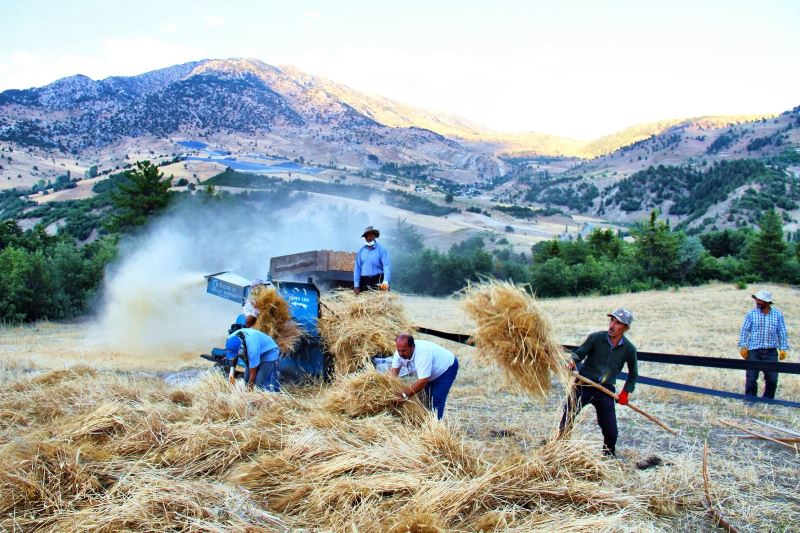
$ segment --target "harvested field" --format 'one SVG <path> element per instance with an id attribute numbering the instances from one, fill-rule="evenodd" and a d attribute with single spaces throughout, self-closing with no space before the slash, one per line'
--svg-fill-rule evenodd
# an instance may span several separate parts
<path id="1" fill-rule="evenodd" d="M 702 506 L 702 449 L 708 438 L 711 492 L 729 519 L 743 531 L 792 531 L 800 525 L 800 490 L 796 474 L 799 455 L 777 444 L 731 437 L 740 433 L 718 422 L 722 419 L 753 428 L 751 417 L 800 431 L 800 413 L 795 409 L 747 404 L 638 386 L 632 400 L 682 432 L 675 438 L 624 407 L 619 409 L 619 460 L 603 459 L 592 407 L 580 413 L 571 442 L 549 442 L 558 420 L 563 389 L 556 384 L 543 405 L 507 387 L 500 370 L 478 365 L 474 348 L 432 339 L 455 351 L 463 362 L 446 410 L 445 423 L 404 417 L 342 401 L 365 383 L 349 382 L 294 390 L 278 395 L 233 389 L 215 376 L 178 388 L 141 373 L 121 372 L 115 369 L 162 370 L 205 365 L 177 353 L 128 361 L 121 346 L 118 359 L 76 346 L 87 329 L 77 324 L 45 324 L 0 330 L 0 521 L 0 529 L 56 531 L 86 529 L 251 531 L 537 531 L 714 530 Z M 538 301 L 559 342 L 578 344 L 589 332 L 605 328 L 607 311 L 623 304 L 637 314 L 630 337 L 641 350 L 736 357 L 735 345 L 744 312 L 753 305 L 749 293 L 724 284 L 707 287 L 602 297 Z M 412 323 L 450 331 L 471 332 L 474 327 L 454 299 L 401 297 Z M 736 391 L 743 387 L 742 372 L 706 369 L 695 370 L 642 363 L 641 374 Z M 794 289 L 769 285 L 787 318 L 791 341 L 800 340 L 800 294 Z M 782 375 L 778 396 L 800 402 L 800 377 Z M 656 454 L 664 464 L 647 470 L 636 470 L 635 463 Z M 65 364 L 82 360 L 90 366 L 64 371 Z"/>

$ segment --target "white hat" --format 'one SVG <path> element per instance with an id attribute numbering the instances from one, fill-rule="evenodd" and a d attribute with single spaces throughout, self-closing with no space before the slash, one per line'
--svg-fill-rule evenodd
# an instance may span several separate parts
<path id="1" fill-rule="evenodd" d="M 766 302 L 771 304 L 773 301 L 771 292 L 764 290 L 760 290 L 751 296 L 752 298 Z"/>

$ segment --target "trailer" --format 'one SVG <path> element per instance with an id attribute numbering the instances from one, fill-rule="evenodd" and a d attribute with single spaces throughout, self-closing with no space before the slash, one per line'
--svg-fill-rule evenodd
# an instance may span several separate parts
<path id="1" fill-rule="evenodd" d="M 353 287 L 354 283 L 353 277 L 355 252 L 348 252 L 328 250 L 316 250 L 288 255 L 274 257 L 270 259 L 269 275 L 271 279 L 281 280 L 304 281 L 316 284 L 324 289 L 340 287 Z"/>

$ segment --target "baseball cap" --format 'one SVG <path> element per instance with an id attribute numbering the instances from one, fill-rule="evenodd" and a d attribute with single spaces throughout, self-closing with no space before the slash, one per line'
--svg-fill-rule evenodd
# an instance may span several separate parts
<path id="1" fill-rule="evenodd" d="M 226 358 L 234 360 L 238 358 L 240 347 L 241 349 L 241 339 L 236 335 L 232 335 L 227 338 L 226 344 Z"/>
<path id="2" fill-rule="evenodd" d="M 628 310 L 624 308 L 619 308 L 610 313 L 606 316 L 615 318 L 625 325 L 630 326 L 633 321 L 633 314 Z"/>

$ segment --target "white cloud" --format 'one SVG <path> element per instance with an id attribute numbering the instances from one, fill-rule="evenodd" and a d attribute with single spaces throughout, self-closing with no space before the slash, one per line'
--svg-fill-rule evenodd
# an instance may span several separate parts
<path id="1" fill-rule="evenodd" d="M 45 85 L 63 77 L 79 74 L 83 74 L 95 79 L 100 79 L 114 75 L 133 75 L 176 64 L 200 59 L 208 55 L 203 50 L 150 37 L 144 38 L 116 38 L 105 41 L 96 54 L 92 57 L 52 53 L 38 54 L 25 50 L 17 50 L 7 54 L 0 54 L 0 90 L 15 88 L 25 88 Z"/>
<path id="2" fill-rule="evenodd" d="M 302 16 L 303 14 L 303 20 L 302 27 L 305 31 L 313 27 L 316 22 L 320 17 L 320 12 L 315 10 L 304 10 Z"/>
<path id="3" fill-rule="evenodd" d="M 179 23 L 175 22 L 174 22 L 161 26 L 160 31 L 163 33 L 168 33 L 170 34 L 177 33 L 180 27 Z"/>
<path id="4" fill-rule="evenodd" d="M 216 27 L 221 26 L 225 23 L 225 19 L 223 17 L 216 15 L 208 15 L 203 17 L 203 19 L 208 25 Z"/>

